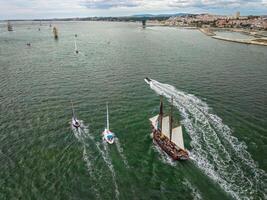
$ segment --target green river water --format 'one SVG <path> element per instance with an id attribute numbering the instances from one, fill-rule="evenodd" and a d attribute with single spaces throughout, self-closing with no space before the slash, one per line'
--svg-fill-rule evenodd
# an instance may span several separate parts
<path id="1" fill-rule="evenodd" d="M 216 40 L 204 35 L 200 31 L 163 27 L 148 27 L 144 30 L 139 23 L 87 22 L 59 22 L 55 23 L 59 31 L 59 39 L 55 42 L 49 23 L 13 22 L 14 32 L 7 32 L 5 23 L 0 23 L 0 199 L 143 199 L 224 199 L 267 199 L 267 175 L 267 47 L 239 44 Z M 148 119 L 158 113 L 159 94 L 164 95 L 165 111 L 169 110 L 169 100 L 173 95 L 175 108 L 175 122 L 181 121 L 183 126 L 185 145 L 190 152 L 191 160 L 184 162 L 174 162 L 153 145 L 150 136 L 151 131 Z M 105 105 L 108 100 L 110 109 L 110 128 L 118 136 L 114 145 L 107 145 L 102 142 L 101 134 L 105 126 Z M 83 132 L 72 131 L 70 124 L 72 114 L 70 101 L 73 101 L 78 119 L 82 120 Z M 78 34 L 77 43 L 80 54 L 74 54 L 74 34 Z M 153 79 L 150 86 L 142 80 L 147 76 Z M 30 41 L 31 47 L 25 46 Z"/>

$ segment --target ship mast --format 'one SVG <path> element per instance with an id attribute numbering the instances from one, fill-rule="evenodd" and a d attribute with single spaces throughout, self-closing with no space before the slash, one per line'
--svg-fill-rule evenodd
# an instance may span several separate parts
<path id="1" fill-rule="evenodd" d="M 72 108 L 72 113 L 74 118 L 76 118 L 75 115 L 74 111 L 73 102 L 71 100 Z"/>
<path id="2" fill-rule="evenodd" d="M 106 106 L 107 112 L 106 110 L 107 114 L 107 119 L 106 117 L 107 122 L 105 123 L 107 123 L 107 127 L 106 127 L 108 131 L 109 129 L 109 116 L 108 107 L 108 103 L 107 101 Z"/>
<path id="3" fill-rule="evenodd" d="M 170 140 L 172 140 L 172 131 L 173 117 L 173 95 L 171 98 L 171 104 L 170 115 L 169 124 L 169 128 L 170 130 L 169 129 L 170 136 Z"/>
<path id="4" fill-rule="evenodd" d="M 158 121 L 158 129 L 162 130 L 162 126 L 163 112 L 163 107 L 162 96 L 160 96 L 160 109 Z"/>

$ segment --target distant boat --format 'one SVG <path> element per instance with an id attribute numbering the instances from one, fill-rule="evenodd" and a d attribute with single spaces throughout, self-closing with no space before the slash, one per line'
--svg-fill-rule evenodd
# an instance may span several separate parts
<path id="1" fill-rule="evenodd" d="M 142 21 L 142 27 L 145 28 L 146 28 L 146 20 L 144 18 Z"/>
<path id="2" fill-rule="evenodd" d="M 173 102 L 173 98 L 172 98 L 170 115 L 164 117 L 163 109 L 163 105 L 162 98 L 160 100 L 160 109 L 159 114 L 149 119 L 151 123 L 152 130 L 152 134 L 153 142 L 157 145 L 165 152 L 174 160 L 188 160 L 189 158 L 189 154 L 187 150 L 185 150 L 184 145 L 182 129 L 181 125 L 177 126 L 178 127 L 173 128 L 173 119 L 172 112 Z M 145 79 L 145 80 L 149 85 L 152 79 L 146 78 Z"/>
<path id="3" fill-rule="evenodd" d="M 107 102 L 106 107 L 107 116 L 106 121 L 107 119 L 106 123 L 106 127 L 102 134 L 103 134 L 103 141 L 104 139 L 107 143 L 112 144 L 114 143 L 114 133 L 109 130 L 109 115 L 108 108 L 108 104 Z"/>
<path id="4" fill-rule="evenodd" d="M 58 31 L 56 27 L 54 25 L 53 30 L 54 38 L 57 39 L 58 39 Z"/>
<path id="5" fill-rule="evenodd" d="M 71 124 L 72 122 L 72 127 L 76 128 L 77 130 L 80 126 L 80 123 L 76 116 L 74 110 L 73 103 L 71 100 L 72 108 L 72 120 Z"/>
<path id="6" fill-rule="evenodd" d="M 13 31 L 13 28 L 10 22 L 8 20 L 7 25 L 7 30 L 9 31 Z"/>
<path id="7" fill-rule="evenodd" d="M 79 52 L 77 46 L 76 39 L 77 35 L 75 33 L 74 45 L 75 43 L 75 53 L 78 54 Z"/>

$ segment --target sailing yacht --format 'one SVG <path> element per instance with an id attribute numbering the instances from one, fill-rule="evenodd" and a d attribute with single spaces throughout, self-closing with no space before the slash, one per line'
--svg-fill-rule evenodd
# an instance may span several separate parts
<path id="1" fill-rule="evenodd" d="M 77 46 L 76 39 L 77 35 L 75 33 L 75 38 L 74 42 L 75 46 L 75 53 L 78 54 L 79 52 Z"/>
<path id="2" fill-rule="evenodd" d="M 80 127 L 80 123 L 76 116 L 74 111 L 73 102 L 71 102 L 72 104 L 72 123 L 71 121 L 72 127 L 73 127 L 77 129 Z"/>
<path id="3" fill-rule="evenodd" d="M 103 141 L 104 139 L 107 143 L 112 144 L 114 143 L 114 133 L 109 130 L 109 116 L 108 107 L 108 103 L 106 104 L 107 116 L 106 127 L 102 134 L 103 134 Z"/>
<path id="4" fill-rule="evenodd" d="M 13 31 L 13 28 L 10 22 L 8 20 L 7 25 L 7 30 L 9 31 Z"/>
<path id="5" fill-rule="evenodd" d="M 174 128 L 173 127 L 173 117 L 172 113 L 173 107 L 173 99 L 172 97 L 171 104 L 171 108 L 170 115 L 164 117 L 163 108 L 162 96 L 160 99 L 160 109 L 159 114 L 149 119 L 151 124 L 152 130 L 152 134 L 153 142 L 157 145 L 174 160 L 188 160 L 189 158 L 189 154 L 187 150 L 185 149 L 184 144 L 183 137 L 182 126 L 180 125 Z M 146 83 L 150 84 L 152 80 L 148 78 L 144 78 Z"/>
<path id="6" fill-rule="evenodd" d="M 57 39 L 58 39 L 58 31 L 56 27 L 54 25 L 53 30 L 54 38 Z"/>

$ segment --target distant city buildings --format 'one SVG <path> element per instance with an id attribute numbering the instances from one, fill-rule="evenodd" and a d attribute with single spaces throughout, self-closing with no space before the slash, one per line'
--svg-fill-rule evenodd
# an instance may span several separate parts
<path id="1" fill-rule="evenodd" d="M 240 12 L 238 12 L 233 16 L 214 15 L 208 14 L 203 14 L 189 15 L 170 17 L 168 20 L 164 21 L 165 25 L 188 27 L 186 26 L 193 27 L 208 27 L 229 28 L 243 28 L 261 30 L 267 30 L 267 16 L 240 16 Z"/>

